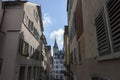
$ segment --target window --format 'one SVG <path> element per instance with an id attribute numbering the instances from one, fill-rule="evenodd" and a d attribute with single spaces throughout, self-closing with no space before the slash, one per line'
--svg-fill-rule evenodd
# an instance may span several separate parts
<path id="1" fill-rule="evenodd" d="M 35 50 L 34 55 L 33 53 L 32 58 L 37 59 L 35 60 L 39 60 L 40 53 L 39 55 L 40 52 L 37 50 Z"/>
<path id="2" fill-rule="evenodd" d="M 58 75 L 56 75 L 57 80 L 58 79 Z"/>
<path id="3" fill-rule="evenodd" d="M 74 12 L 74 14 L 72 23 L 73 31 L 73 37 L 75 33 L 76 23 L 76 17 Z"/>
<path id="4" fill-rule="evenodd" d="M 59 68 L 58 64 L 57 66 L 56 64 L 56 68 Z"/>
<path id="5" fill-rule="evenodd" d="M 34 10 L 34 16 L 37 23 L 39 19 L 39 16 L 36 10 Z"/>
<path id="6" fill-rule="evenodd" d="M 76 39 L 78 40 L 82 34 L 83 32 L 83 16 L 82 12 L 83 14 L 82 9 L 82 1 L 80 0 L 78 0 L 77 3 L 75 11 L 75 15 L 76 25 Z"/>
<path id="7" fill-rule="evenodd" d="M 73 0 L 68 0 L 68 19 L 70 19 L 71 11 L 73 3 Z"/>
<path id="8" fill-rule="evenodd" d="M 34 26 L 33 28 L 33 23 L 29 18 L 29 22 L 28 26 L 31 31 L 33 31 Z"/>
<path id="9" fill-rule="evenodd" d="M 59 62 L 62 64 L 65 62 L 61 61 Z"/>
<path id="10" fill-rule="evenodd" d="M 60 76 L 60 79 L 63 79 L 63 76 Z"/>
<path id="11" fill-rule="evenodd" d="M 76 47 L 71 53 L 70 55 L 71 59 L 70 60 L 71 64 L 76 64 L 77 63 L 76 54 Z"/>
<path id="12" fill-rule="evenodd" d="M 33 52 L 32 46 L 30 45 L 29 44 L 29 48 L 28 52 L 30 57 L 32 56 Z"/>
<path id="13" fill-rule="evenodd" d="M 75 20 L 75 16 L 74 14 L 72 22 L 72 26 L 70 28 L 70 32 L 69 36 L 70 38 L 70 42 L 72 42 L 72 40 L 75 34 L 75 27 L 76 25 Z"/>
<path id="14" fill-rule="evenodd" d="M 28 22 L 29 20 L 27 15 L 25 11 L 24 12 L 24 21 L 23 21 L 26 26 L 28 26 Z"/>
<path id="15" fill-rule="evenodd" d="M 36 67 L 34 65 L 33 74 L 33 79 L 35 80 L 36 76 L 35 77 L 36 73 Z"/>
<path id="16" fill-rule="evenodd" d="M 31 67 L 29 65 L 27 73 L 27 80 L 31 80 Z"/>
<path id="17" fill-rule="evenodd" d="M 81 52 L 80 41 L 78 43 L 78 52 L 79 58 L 79 62 L 81 62 Z"/>
<path id="18" fill-rule="evenodd" d="M 42 53 L 40 53 L 40 58 L 42 62 L 44 59 L 44 55 L 43 57 Z"/>
<path id="19" fill-rule="evenodd" d="M 58 61 L 56 61 L 56 64 L 58 64 Z"/>
<path id="20" fill-rule="evenodd" d="M 110 31 L 111 35 L 112 43 L 113 51 L 116 52 L 120 51 L 120 0 L 109 0 L 107 3 L 107 4 L 108 18 L 110 19 L 108 19 L 110 24 L 109 23 L 110 29 L 111 33 Z"/>
<path id="21" fill-rule="evenodd" d="M 56 72 L 57 73 L 58 73 L 57 69 Z"/>
<path id="22" fill-rule="evenodd" d="M 1 74 L 2 64 L 2 59 L 0 59 L 0 72 Z"/>
<path id="23" fill-rule="evenodd" d="M 63 66 L 61 66 L 61 69 L 63 69 Z"/>
<path id="24" fill-rule="evenodd" d="M 105 54 L 110 54 L 110 48 L 109 39 L 108 35 L 106 22 L 104 13 L 104 9 L 102 7 L 102 9 L 98 15 L 95 20 L 96 30 L 97 37 L 98 51 L 100 56 L 107 55 Z"/>
<path id="25" fill-rule="evenodd" d="M 28 43 L 24 41 L 23 45 L 23 49 L 22 54 L 26 56 L 28 56 Z"/>
<path id="26" fill-rule="evenodd" d="M 39 35 L 37 30 L 34 26 L 34 35 L 37 39 L 38 40 Z"/>
<path id="27" fill-rule="evenodd" d="M 21 66 L 19 72 L 19 80 L 25 80 L 25 66 Z"/>
<path id="28" fill-rule="evenodd" d="M 37 68 L 37 80 L 39 80 L 39 75 L 40 73 L 39 72 L 40 70 L 38 66 Z"/>
<path id="29" fill-rule="evenodd" d="M 78 63 L 77 62 L 76 55 L 76 49 L 75 47 L 73 55 L 74 57 L 74 64 Z"/>
<path id="30" fill-rule="evenodd" d="M 69 38 L 70 42 L 72 42 L 72 30 L 70 26 Z"/>
<path id="31" fill-rule="evenodd" d="M 116 54 L 120 51 L 120 1 L 118 0 L 107 0 L 106 3 L 106 4 L 103 9 L 102 9 L 98 15 L 95 20 L 96 28 L 97 35 L 98 51 L 100 56 L 102 56 L 108 54 L 113 54 L 108 56 L 110 56 L 110 59 L 113 58 L 111 59 L 115 58 L 119 58 L 114 56 L 115 54 L 113 53 L 117 53 Z"/>
<path id="32" fill-rule="evenodd" d="M 72 65 L 73 63 L 73 52 L 71 52 L 70 57 L 71 58 L 70 61 Z"/>
<path id="33" fill-rule="evenodd" d="M 29 54 L 28 55 L 29 51 L 28 50 L 29 44 L 22 39 L 20 39 L 19 44 L 19 53 L 25 56 L 28 56 Z"/>
<path id="34" fill-rule="evenodd" d="M 23 43 L 24 43 L 23 39 L 20 39 L 19 42 L 19 53 L 22 53 L 23 49 Z"/>

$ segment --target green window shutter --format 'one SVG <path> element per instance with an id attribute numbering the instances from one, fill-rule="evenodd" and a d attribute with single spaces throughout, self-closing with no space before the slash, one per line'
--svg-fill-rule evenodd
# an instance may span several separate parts
<path id="1" fill-rule="evenodd" d="M 97 16 L 95 20 L 96 30 L 97 40 L 98 48 L 99 56 L 104 56 L 102 55 L 110 54 L 110 46 L 108 34 L 106 22 L 104 13 L 104 9 L 102 7 L 102 9 Z"/>
<path id="2" fill-rule="evenodd" d="M 116 52 L 120 51 L 120 0 L 108 0 L 107 4 L 106 2 L 107 6 L 108 14 L 109 21 L 110 25 L 109 23 L 110 27 L 109 25 L 110 29 L 112 42 L 113 51 Z"/>

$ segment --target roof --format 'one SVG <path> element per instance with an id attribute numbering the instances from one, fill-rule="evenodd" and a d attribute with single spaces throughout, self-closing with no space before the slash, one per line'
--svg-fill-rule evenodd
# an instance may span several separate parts
<path id="1" fill-rule="evenodd" d="M 7 5 L 13 5 L 11 6 L 16 5 L 21 5 L 27 2 L 28 1 L 3 1 L 3 6 L 4 4 Z"/>

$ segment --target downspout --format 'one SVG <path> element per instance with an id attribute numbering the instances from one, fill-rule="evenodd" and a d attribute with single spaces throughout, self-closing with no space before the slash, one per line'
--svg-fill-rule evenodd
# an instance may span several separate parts
<path id="1" fill-rule="evenodd" d="M 1 6 L 3 6 L 3 10 L 2 17 L 0 24 L 0 32 L 4 34 L 6 33 L 1 30 L 3 25 L 4 18 L 5 14 L 5 3 Z"/>

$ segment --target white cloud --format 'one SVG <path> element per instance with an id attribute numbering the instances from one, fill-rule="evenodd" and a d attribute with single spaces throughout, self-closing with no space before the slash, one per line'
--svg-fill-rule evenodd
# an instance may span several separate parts
<path id="1" fill-rule="evenodd" d="M 44 13 L 43 18 L 43 23 L 44 27 L 45 27 L 52 23 L 51 18 L 47 13 Z"/>
<path id="2" fill-rule="evenodd" d="M 53 39 L 53 41 L 56 37 L 58 45 L 59 46 L 63 46 L 63 36 L 64 30 L 60 28 L 60 29 L 53 31 L 50 35 L 50 39 Z"/>

